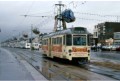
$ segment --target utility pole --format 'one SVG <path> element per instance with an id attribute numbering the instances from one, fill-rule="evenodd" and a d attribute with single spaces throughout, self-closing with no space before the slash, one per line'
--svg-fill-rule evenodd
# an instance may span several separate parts
<path id="1" fill-rule="evenodd" d="M 56 29 L 58 30 L 62 30 L 62 18 L 61 14 L 62 10 L 62 7 L 64 7 L 64 4 L 62 4 L 62 1 L 59 1 L 59 4 L 56 4 L 54 5 L 58 7 L 58 12 L 57 17 L 58 21 L 58 25 Z"/>
<path id="2" fill-rule="evenodd" d="M 32 43 L 32 34 L 33 30 L 32 32 L 33 29 L 33 25 L 31 23 L 31 52 L 33 50 L 32 47 L 33 46 Z"/>
<path id="3" fill-rule="evenodd" d="M 0 48 L 1 46 L 1 40 L 0 42 Z M 1 33 L 1 29 L 0 27 L 0 31 Z"/>
<path id="4" fill-rule="evenodd" d="M 32 36 L 33 28 L 33 24 L 31 24 L 31 44 L 30 49 L 31 47 L 31 52 L 35 49 L 33 49 Z M 31 53 L 31 64 L 32 62 L 33 58 L 34 60 L 34 55 L 35 54 Z"/>
<path id="5" fill-rule="evenodd" d="M 1 33 L 1 29 L 0 27 L 0 31 Z"/>

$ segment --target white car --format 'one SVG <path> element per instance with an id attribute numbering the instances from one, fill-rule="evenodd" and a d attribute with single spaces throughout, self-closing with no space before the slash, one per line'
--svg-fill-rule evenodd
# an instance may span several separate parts
<path id="1" fill-rule="evenodd" d="M 39 48 L 39 43 L 34 43 L 32 44 L 34 48 L 34 49 L 38 50 Z"/>
<path id="2" fill-rule="evenodd" d="M 31 43 L 26 43 L 25 46 L 26 49 L 30 49 L 31 47 Z"/>
<path id="3" fill-rule="evenodd" d="M 110 45 L 108 46 L 102 46 L 102 50 L 111 51 L 115 51 L 118 46 L 114 45 Z"/>

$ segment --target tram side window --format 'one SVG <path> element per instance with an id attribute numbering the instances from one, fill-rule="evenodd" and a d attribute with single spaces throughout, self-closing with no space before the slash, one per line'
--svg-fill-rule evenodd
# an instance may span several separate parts
<path id="1" fill-rule="evenodd" d="M 46 40 L 42 40 L 42 44 L 45 45 L 46 45 Z"/>
<path id="2" fill-rule="evenodd" d="M 45 46 L 46 44 L 46 39 L 45 41 Z"/>
<path id="3" fill-rule="evenodd" d="M 66 45 L 71 46 L 72 44 L 72 36 L 70 35 L 66 35 Z"/>
<path id="4" fill-rule="evenodd" d="M 54 38 L 52 38 L 52 44 L 54 44 Z"/>
<path id="5" fill-rule="evenodd" d="M 45 39 L 45 44 L 43 45 L 46 45 L 46 41 Z"/>
<path id="6" fill-rule="evenodd" d="M 57 43 L 55 44 L 59 44 L 59 37 L 56 38 Z"/>
<path id="7" fill-rule="evenodd" d="M 62 37 L 58 37 L 58 44 L 62 44 Z"/>
<path id="8" fill-rule="evenodd" d="M 46 45 L 48 45 L 48 40 L 43 40 L 43 44 Z"/>
<path id="9" fill-rule="evenodd" d="M 48 38 L 46 41 L 46 45 L 48 45 Z"/>
<path id="10" fill-rule="evenodd" d="M 65 46 L 65 36 L 63 36 L 63 43 Z"/>
<path id="11" fill-rule="evenodd" d="M 60 37 L 60 44 L 62 44 L 62 37 Z"/>
<path id="12" fill-rule="evenodd" d="M 42 40 L 42 45 L 44 45 L 44 40 Z"/>
<path id="13" fill-rule="evenodd" d="M 57 44 L 57 39 L 56 38 L 52 38 L 52 42 L 53 44 Z"/>
<path id="14" fill-rule="evenodd" d="M 55 38 L 55 44 L 57 44 L 57 38 Z"/>

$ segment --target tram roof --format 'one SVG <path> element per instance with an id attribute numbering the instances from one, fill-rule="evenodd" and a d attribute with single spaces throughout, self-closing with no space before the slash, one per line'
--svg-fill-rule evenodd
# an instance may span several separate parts
<path id="1" fill-rule="evenodd" d="M 56 32 L 52 32 L 48 34 L 43 36 L 43 38 L 50 37 L 58 35 L 71 34 L 89 34 L 89 33 L 86 28 L 82 27 L 71 27 L 73 28 L 64 29 L 66 30 L 61 30 Z"/>

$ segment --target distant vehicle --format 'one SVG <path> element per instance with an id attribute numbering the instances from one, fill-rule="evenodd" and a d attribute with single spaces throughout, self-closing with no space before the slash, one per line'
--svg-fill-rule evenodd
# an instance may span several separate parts
<path id="1" fill-rule="evenodd" d="M 112 45 L 111 48 L 112 51 L 116 51 L 116 49 L 120 46 L 114 45 Z"/>
<path id="2" fill-rule="evenodd" d="M 42 44 L 39 44 L 39 48 L 43 47 L 42 46 Z"/>
<path id="3" fill-rule="evenodd" d="M 116 51 L 120 51 L 120 47 L 119 45 L 116 49 Z"/>
<path id="4" fill-rule="evenodd" d="M 117 51 L 115 50 L 119 47 L 116 45 L 108 45 L 106 46 L 102 46 L 102 49 L 100 50 L 105 51 Z"/>
<path id="5" fill-rule="evenodd" d="M 39 50 L 39 48 L 40 44 L 38 43 L 34 43 L 32 44 L 35 50 Z"/>
<path id="6" fill-rule="evenodd" d="M 102 46 L 101 50 L 104 51 L 110 51 L 111 49 L 111 47 L 109 46 Z"/>
<path id="7" fill-rule="evenodd" d="M 24 47 L 25 49 L 25 43 L 24 42 L 20 42 L 20 43 L 19 47 L 23 49 Z"/>
<path id="8" fill-rule="evenodd" d="M 25 43 L 25 47 L 26 49 L 30 49 L 31 47 L 31 43 Z"/>

